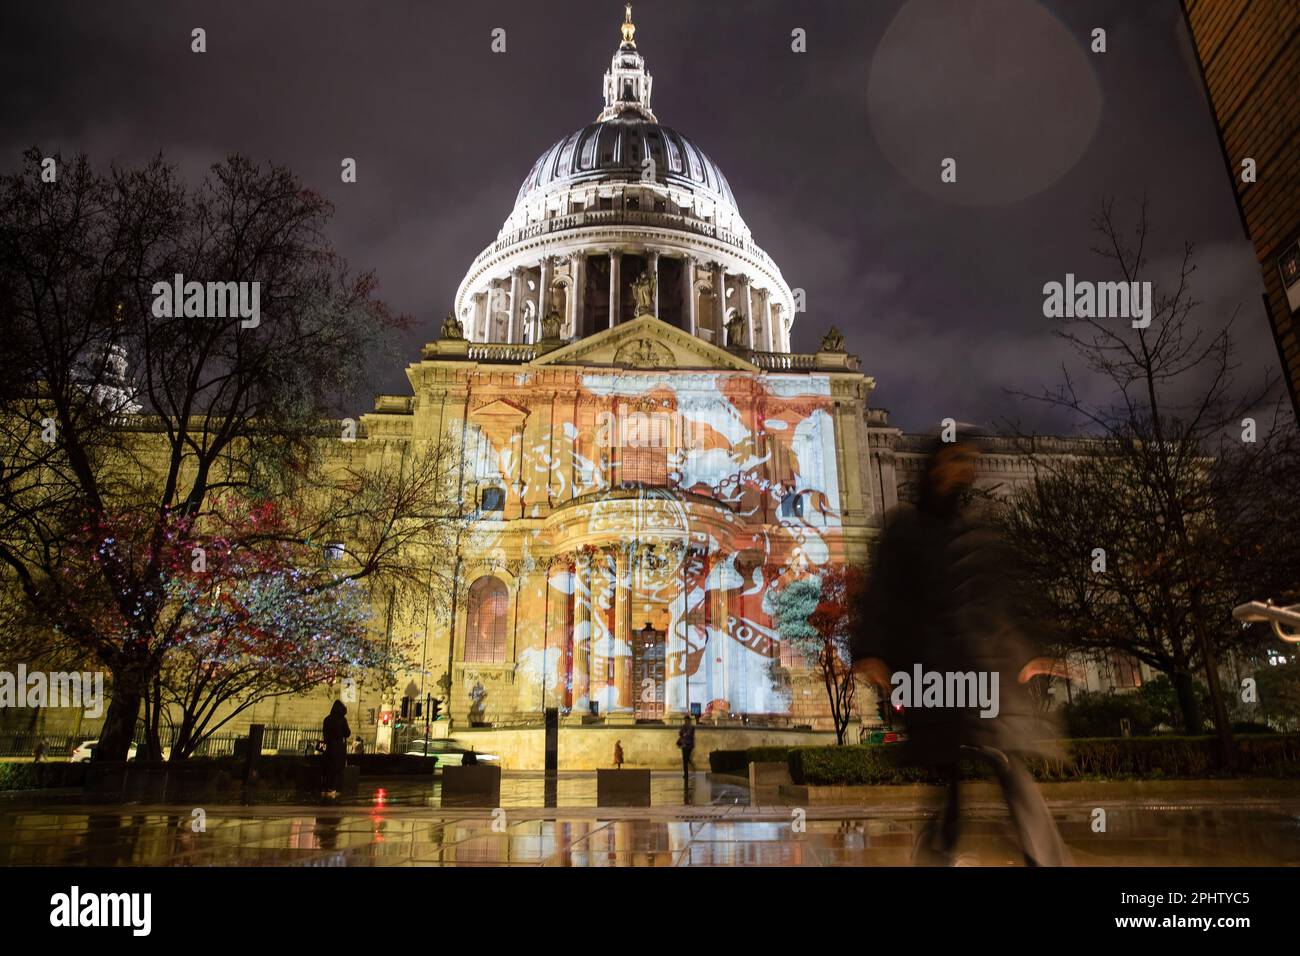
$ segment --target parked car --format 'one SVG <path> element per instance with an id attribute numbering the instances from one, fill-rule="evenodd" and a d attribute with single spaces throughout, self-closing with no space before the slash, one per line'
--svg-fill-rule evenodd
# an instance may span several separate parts
<path id="1" fill-rule="evenodd" d="M 477 762 L 499 762 L 498 756 L 470 750 L 461 746 L 454 740 L 449 738 L 433 739 L 428 740 L 421 738 L 410 741 L 403 752 L 407 755 L 416 756 L 427 756 L 436 759 L 438 766 L 462 766 L 465 762 L 465 756 L 472 753 Z"/>
<path id="2" fill-rule="evenodd" d="M 69 762 L 73 763 L 90 761 L 98 745 L 98 740 L 88 740 L 75 747 L 70 755 Z M 133 743 L 130 747 L 127 756 L 127 760 L 135 760 L 137 753 L 137 746 Z"/>

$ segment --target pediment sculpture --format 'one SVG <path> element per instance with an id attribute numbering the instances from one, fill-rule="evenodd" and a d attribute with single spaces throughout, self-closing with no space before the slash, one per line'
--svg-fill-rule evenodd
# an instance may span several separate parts
<path id="1" fill-rule="evenodd" d="M 635 368 L 657 368 L 672 367 L 675 358 L 669 348 L 651 339 L 643 338 L 626 343 L 616 351 L 614 359 L 615 364 L 623 364 Z"/>

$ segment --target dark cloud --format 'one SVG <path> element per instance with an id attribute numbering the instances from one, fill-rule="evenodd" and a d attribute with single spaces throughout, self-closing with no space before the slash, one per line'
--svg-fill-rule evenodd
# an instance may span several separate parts
<path id="1" fill-rule="evenodd" d="M 960 4 L 989 11 L 986 20 L 955 22 L 940 1 L 693 3 L 660 0 L 636 4 L 637 41 L 655 78 L 654 106 L 661 119 L 696 140 L 726 171 L 752 232 L 809 300 L 793 335 L 796 349 L 812 351 L 830 323 L 840 326 L 897 423 L 919 431 L 945 415 L 978 422 L 1018 416 L 1044 429 L 1065 424 L 1006 395 L 1006 388 L 1032 389 L 1053 379 L 1064 355 L 1041 311 L 1043 282 L 1104 269 L 1090 250 L 1089 217 L 1103 196 L 1150 199 L 1157 261 L 1171 261 L 1186 239 L 1203 248 L 1202 320 L 1219 325 L 1240 305 L 1239 335 L 1246 372 L 1277 364 L 1259 301 L 1260 275 L 1244 242 L 1218 146 L 1174 0 Z M 403 369 L 435 331 L 469 262 L 493 239 L 533 159 L 560 136 L 593 120 L 600 107 L 600 80 L 617 43 L 621 3 L 589 0 L 497 3 L 393 2 L 51 3 L 6 6 L 0 16 L 0 152 L 11 170 L 25 146 L 88 152 L 96 162 L 139 163 L 160 150 L 192 176 L 232 150 L 288 165 L 337 204 L 333 241 L 355 267 L 377 270 L 385 297 L 419 326 L 393 354 L 372 356 L 375 391 L 406 391 Z M 948 141 L 976 161 L 959 166 L 960 195 L 940 191 L 932 155 Z M 338 165 L 345 155 L 358 159 L 359 183 L 341 185 Z M 1086 50 L 1095 26 L 1108 30 L 1109 52 L 1097 57 Z M 208 53 L 190 53 L 190 29 L 207 30 Z M 790 30 L 807 30 L 808 53 L 791 53 Z M 494 27 L 507 30 L 507 54 L 489 52 Z"/>

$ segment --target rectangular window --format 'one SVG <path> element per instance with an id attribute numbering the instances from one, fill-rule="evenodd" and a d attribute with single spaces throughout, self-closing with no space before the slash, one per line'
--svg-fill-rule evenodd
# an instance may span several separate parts
<path id="1" fill-rule="evenodd" d="M 623 484 L 657 487 L 667 486 L 667 448 L 657 444 L 624 446 L 622 450 L 621 480 Z"/>
<path id="2" fill-rule="evenodd" d="M 1113 653 L 1111 660 L 1111 671 L 1115 688 L 1135 688 L 1141 686 L 1142 682 L 1140 666 L 1140 662 L 1132 656 L 1120 653 Z"/>

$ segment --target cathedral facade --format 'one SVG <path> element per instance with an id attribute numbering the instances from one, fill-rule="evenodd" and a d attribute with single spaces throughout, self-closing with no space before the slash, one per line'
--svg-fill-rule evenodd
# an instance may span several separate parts
<path id="1" fill-rule="evenodd" d="M 832 329 L 815 355 L 788 350 L 797 301 L 779 268 L 754 241 L 723 173 L 692 141 L 658 121 L 650 106 L 652 79 L 635 44 L 630 14 L 604 82 L 604 108 L 593 123 L 556 142 L 533 164 L 497 237 L 470 265 L 440 338 L 408 370 L 412 396 L 383 396 L 362 423 L 365 441 L 430 442 L 449 436 L 465 450 L 459 494 L 473 518 L 456 561 L 454 614 L 433 637 L 423 672 L 450 689 L 450 714 L 502 726 L 557 708 L 570 718 L 612 723 L 678 719 L 691 711 L 714 720 L 819 723 L 823 692 L 803 693 L 807 666 L 777 636 L 770 618 L 772 593 L 786 581 L 827 564 L 861 559 L 887 497 L 874 485 L 868 400 L 873 384 Z"/>
<path id="2" fill-rule="evenodd" d="M 711 726 L 832 731 L 825 689 L 806 658 L 781 640 L 772 620 L 774 594 L 789 581 L 832 564 L 863 563 L 883 517 L 920 473 L 923 441 L 890 427 L 886 413 L 868 405 L 874 382 L 830 326 L 816 354 L 791 353 L 790 335 L 801 301 L 750 233 L 724 174 L 692 140 L 660 123 L 651 108 L 652 78 L 636 45 L 630 11 L 603 84 L 604 106 L 594 122 L 555 142 L 532 166 L 496 239 L 472 262 L 439 337 L 407 371 L 413 394 L 381 397 L 363 421 L 364 442 L 429 443 L 449 439 L 465 451 L 457 494 L 471 517 L 455 559 L 452 612 L 430 628 L 420 674 L 405 686 L 413 702 L 441 695 L 445 728 L 534 726 L 553 707 L 566 725 L 671 725 L 690 712 Z M 1009 442 L 988 440 L 980 484 L 1007 489 L 1030 477 L 1030 465 Z"/>
<path id="3" fill-rule="evenodd" d="M 635 763 L 670 766 L 676 758 L 668 728 L 693 713 L 714 738 L 704 748 L 835 740 L 825 688 L 807 657 L 781 639 L 772 619 L 774 596 L 790 581 L 832 565 L 866 562 L 885 513 L 908 495 L 923 465 L 925 440 L 890 427 L 886 411 L 869 406 L 874 380 L 828 324 L 816 354 L 790 351 L 792 324 L 805 320 L 801 296 L 752 237 L 723 171 L 686 136 L 660 123 L 651 107 L 652 78 L 637 47 L 630 9 L 603 85 L 604 104 L 594 122 L 558 140 L 532 165 L 495 240 L 473 260 L 439 335 L 407 369 L 411 394 L 381 396 L 361 422 L 361 447 L 452 445 L 462 456 L 455 492 L 468 519 L 452 562 L 449 612 L 430 616 L 418 637 L 419 665 L 389 698 L 363 692 L 358 723 L 369 713 L 379 749 L 403 746 L 383 714 L 406 711 L 408 735 L 426 733 L 419 706 L 439 697 L 442 718 L 429 730 L 502 755 L 504 767 L 541 767 L 539 726 L 547 709 L 579 733 L 561 736 L 561 767 L 605 766 L 616 735 L 640 734 Z M 983 438 L 979 485 L 1004 492 L 1031 478 L 1032 465 L 1011 441 Z M 249 720 L 291 721 L 323 706 L 317 700 L 257 705 Z M 859 694 L 857 726 L 876 723 L 874 695 Z"/>

